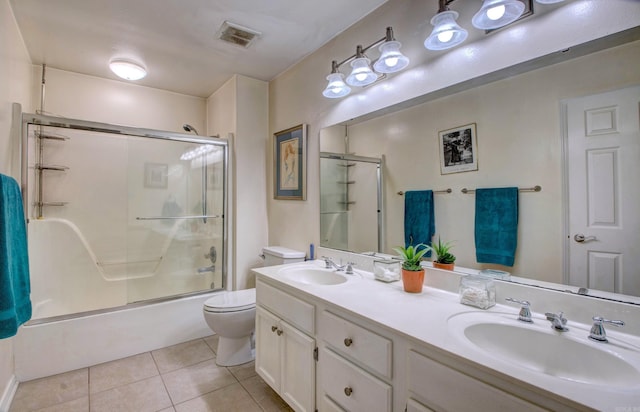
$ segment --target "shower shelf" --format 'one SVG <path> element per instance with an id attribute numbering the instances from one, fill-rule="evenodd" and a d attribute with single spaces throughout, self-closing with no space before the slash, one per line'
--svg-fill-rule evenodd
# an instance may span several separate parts
<path id="1" fill-rule="evenodd" d="M 39 170 L 46 170 L 61 171 L 65 171 L 69 169 L 70 168 L 66 166 L 50 165 L 41 164 L 37 164 L 36 163 L 35 168 Z"/>
<path id="2" fill-rule="evenodd" d="M 60 206 L 64 206 L 68 204 L 70 202 L 34 202 L 33 205 L 36 206 L 56 206 L 56 207 Z"/>
<path id="3" fill-rule="evenodd" d="M 68 137 L 64 136 L 52 135 L 43 133 L 36 131 L 35 133 L 38 138 L 40 139 L 44 139 L 61 141 L 65 141 L 71 139 Z"/>
<path id="4" fill-rule="evenodd" d="M 335 183 L 339 184 L 354 184 L 357 182 L 355 181 L 339 181 Z"/>
<path id="5" fill-rule="evenodd" d="M 339 204 L 344 204 L 349 205 L 357 203 L 354 201 L 347 201 L 345 202 L 336 202 Z"/>

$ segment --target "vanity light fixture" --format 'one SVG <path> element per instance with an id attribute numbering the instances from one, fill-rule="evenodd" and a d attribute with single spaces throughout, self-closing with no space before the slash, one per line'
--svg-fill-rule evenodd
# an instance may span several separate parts
<path id="1" fill-rule="evenodd" d="M 437 14 L 431 19 L 431 23 L 434 27 L 433 31 L 424 43 L 425 48 L 432 50 L 443 50 L 451 48 L 460 44 L 467 38 L 468 32 L 457 24 L 458 12 L 449 10 L 447 6 L 448 2 L 445 0 L 439 0 L 439 9 Z"/>
<path id="2" fill-rule="evenodd" d="M 385 37 L 365 47 L 358 45 L 355 54 L 340 62 L 332 61 L 332 71 L 327 77 L 328 82 L 327 87 L 323 90 L 323 95 L 328 98 L 338 98 L 346 96 L 351 92 L 351 88 L 347 85 L 354 86 L 363 87 L 371 84 L 386 77 L 386 73 L 392 73 L 397 72 L 407 67 L 409 63 L 409 59 L 400 52 L 401 43 L 394 39 L 392 27 L 387 27 Z M 365 53 L 375 46 L 379 46 L 380 56 L 371 66 L 371 60 L 367 57 Z M 348 62 L 351 63 L 352 70 L 345 83 L 344 76 L 339 70 L 339 67 Z"/>
<path id="3" fill-rule="evenodd" d="M 113 73 L 122 78 L 126 80 L 132 80 L 130 81 L 138 80 L 144 78 L 147 74 L 146 69 L 140 65 L 127 60 L 115 59 L 110 62 L 109 66 Z"/>
<path id="4" fill-rule="evenodd" d="M 507 25 L 517 20 L 522 14 L 524 12 L 525 6 L 523 2 L 519 0 L 484 0 L 483 4 L 480 10 L 473 16 L 472 21 L 473 26 L 479 29 L 489 30 L 499 28 Z"/>

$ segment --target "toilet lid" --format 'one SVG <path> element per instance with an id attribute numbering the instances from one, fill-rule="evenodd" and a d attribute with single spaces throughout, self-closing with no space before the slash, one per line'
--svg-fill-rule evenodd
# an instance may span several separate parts
<path id="1" fill-rule="evenodd" d="M 204 306 L 204 310 L 211 312 L 232 312 L 245 310 L 254 308 L 256 303 L 256 292 L 255 287 L 251 289 L 249 289 L 234 291 L 227 291 L 219 293 L 205 301 Z"/>

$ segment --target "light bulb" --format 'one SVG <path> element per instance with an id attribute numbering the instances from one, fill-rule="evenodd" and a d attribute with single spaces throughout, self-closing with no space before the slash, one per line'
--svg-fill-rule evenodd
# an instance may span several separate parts
<path id="1" fill-rule="evenodd" d="M 355 74 L 355 78 L 359 81 L 361 82 L 365 80 L 367 77 L 367 73 L 361 73 L 363 72 Z"/>
<path id="2" fill-rule="evenodd" d="M 492 20 L 497 20 L 504 16 L 505 12 L 505 6 L 503 5 L 498 5 L 500 6 L 493 7 L 487 10 L 487 17 Z"/>
<path id="3" fill-rule="evenodd" d="M 445 31 L 438 34 L 437 37 L 440 42 L 445 43 L 449 42 L 453 38 L 454 32 L 450 30 L 446 31 Z"/>
<path id="4" fill-rule="evenodd" d="M 395 67 L 397 64 L 399 60 L 397 57 L 391 57 L 385 59 L 385 64 L 389 67 Z"/>

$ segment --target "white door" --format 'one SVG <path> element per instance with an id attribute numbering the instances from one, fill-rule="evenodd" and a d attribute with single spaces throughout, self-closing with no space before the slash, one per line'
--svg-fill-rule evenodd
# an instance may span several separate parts
<path id="1" fill-rule="evenodd" d="M 280 393 L 281 377 L 281 366 L 280 339 L 277 333 L 281 330 L 280 323 L 280 319 L 262 308 L 257 306 L 256 315 L 256 326 L 255 330 L 256 346 L 256 356 L 255 363 L 257 372 L 269 386 L 277 392 Z"/>
<path id="2" fill-rule="evenodd" d="M 282 398 L 297 412 L 313 412 L 315 409 L 315 361 L 314 356 L 315 340 L 283 321 L 281 327 L 283 334 L 280 338 L 282 362 L 281 366 L 282 370 L 281 391 Z"/>
<path id="3" fill-rule="evenodd" d="M 574 99 L 565 101 L 567 132 L 566 158 L 568 175 L 569 200 L 568 211 L 569 231 L 568 236 L 569 284 L 587 288 L 640 296 L 640 106 L 640 87 L 631 87 L 626 89 Z"/>

